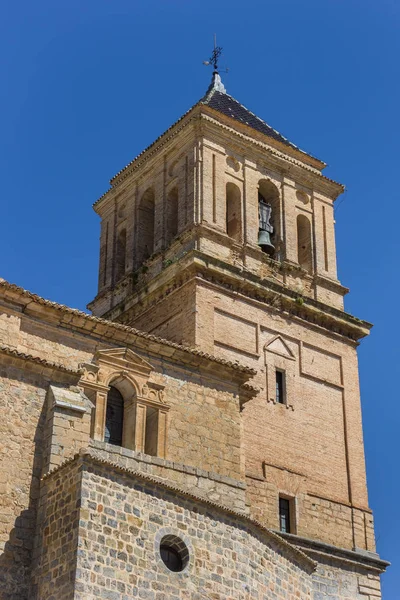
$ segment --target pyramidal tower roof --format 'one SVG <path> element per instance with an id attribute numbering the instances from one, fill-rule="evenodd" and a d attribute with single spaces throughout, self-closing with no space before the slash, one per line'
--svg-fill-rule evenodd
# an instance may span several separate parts
<path id="1" fill-rule="evenodd" d="M 211 83 L 204 97 L 200 100 L 200 104 L 206 105 L 231 118 L 269 137 L 309 156 L 311 155 L 307 153 L 291 142 L 281 134 L 227 93 L 224 85 L 218 72 L 214 70 Z"/>
<path id="2" fill-rule="evenodd" d="M 324 162 L 298 147 L 239 102 L 227 93 L 218 71 L 214 70 L 211 82 L 204 96 L 186 112 L 174 123 L 146 148 L 115 175 L 110 181 L 112 185 L 121 175 L 126 176 L 128 169 L 144 154 L 158 143 L 161 138 L 171 130 L 189 114 L 198 107 L 205 106 L 250 128 L 257 132 L 270 138 L 303 155 L 307 162 L 312 161 L 314 167 L 321 169 L 327 165 Z M 105 196 L 105 194 L 98 199 L 95 204 Z"/>

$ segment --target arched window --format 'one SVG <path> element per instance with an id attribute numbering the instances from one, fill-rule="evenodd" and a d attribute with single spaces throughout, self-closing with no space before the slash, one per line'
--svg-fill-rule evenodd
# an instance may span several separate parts
<path id="1" fill-rule="evenodd" d="M 297 220 L 297 238 L 298 260 L 299 265 L 303 268 L 312 273 L 313 264 L 312 257 L 311 228 L 311 224 L 308 218 L 304 215 L 298 215 Z"/>
<path id="2" fill-rule="evenodd" d="M 242 241 L 242 226 L 241 203 L 241 195 L 239 187 L 230 182 L 226 184 L 226 231 L 229 237 L 239 242 Z"/>
<path id="3" fill-rule="evenodd" d="M 120 279 L 125 275 L 126 259 L 126 230 L 124 229 L 119 232 L 117 237 L 116 244 L 116 282 Z"/>
<path id="4" fill-rule="evenodd" d="M 259 228 L 259 237 L 265 226 L 262 222 L 261 215 L 265 212 L 260 210 L 260 208 L 265 205 L 269 207 L 268 211 L 269 215 L 269 224 L 273 231 L 267 231 L 269 234 L 272 246 L 269 250 L 268 253 L 278 260 L 280 253 L 281 227 L 280 218 L 280 197 L 278 188 L 270 181 L 265 179 L 259 180 L 258 191 L 258 202 L 260 223 Z"/>
<path id="5" fill-rule="evenodd" d="M 178 232 L 178 200 L 179 202 L 178 188 L 174 187 L 169 191 L 167 198 L 166 223 L 166 232 L 165 239 L 166 245 L 169 245 Z"/>
<path id="6" fill-rule="evenodd" d="M 124 402 L 122 394 L 115 387 L 111 386 L 107 395 L 106 416 L 104 437 L 104 441 L 117 446 L 122 446 L 123 432 L 124 408 Z"/>
<path id="7" fill-rule="evenodd" d="M 154 253 L 154 234 L 155 212 L 155 200 L 153 188 L 149 188 L 144 193 L 140 201 L 138 211 L 137 245 L 137 262 L 139 266 L 142 263 Z"/>
<path id="8" fill-rule="evenodd" d="M 104 432 L 104 441 L 117 446 L 121 446 L 155 456 L 165 455 L 165 431 L 167 406 L 157 400 L 157 392 L 144 385 L 142 393 L 151 398 L 149 402 L 148 397 L 138 396 L 134 387 L 129 379 L 121 376 L 114 378 L 107 395 L 106 404 L 106 414 Z"/>

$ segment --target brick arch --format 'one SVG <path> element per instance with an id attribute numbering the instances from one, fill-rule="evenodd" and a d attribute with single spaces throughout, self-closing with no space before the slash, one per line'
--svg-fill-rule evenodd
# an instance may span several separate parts
<path id="1" fill-rule="evenodd" d="M 153 187 L 148 187 L 142 195 L 139 202 L 137 218 L 137 247 L 136 251 L 137 259 L 137 266 L 139 266 L 153 254 L 154 250 L 155 215 L 155 193 Z"/>
<path id="2" fill-rule="evenodd" d="M 277 258 L 280 250 L 280 246 L 282 238 L 281 207 L 281 197 L 279 189 L 270 179 L 265 178 L 258 180 L 258 202 L 262 200 L 271 206 L 271 210 L 270 223 L 273 228 L 273 232 L 270 239 L 275 247 L 275 258 Z"/>

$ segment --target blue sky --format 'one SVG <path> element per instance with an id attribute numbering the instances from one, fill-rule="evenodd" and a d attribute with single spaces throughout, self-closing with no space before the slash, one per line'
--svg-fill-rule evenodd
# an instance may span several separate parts
<path id="1" fill-rule="evenodd" d="M 359 355 L 370 504 L 374 510 L 378 548 L 381 556 L 394 564 L 383 578 L 384 600 L 396 600 L 400 595 L 400 523 L 397 506 L 400 493 L 399 462 L 399 419 L 397 342 L 399 338 L 399 167 L 400 82 L 399 71 L 400 39 L 400 3 L 396 0 L 302 0 L 249 1 L 117 0 L 70 0 L 66 2 L 20 0 L 13 3 L 2 3 L 0 23 L 0 108 L 1 130 L 0 159 L 2 211 L 1 244 L 1 276 L 47 298 L 82 309 L 96 294 L 99 222 L 90 205 L 108 188 L 108 180 L 203 95 L 212 73 L 201 62 L 209 57 L 214 30 L 224 50 L 223 64 L 231 69 L 224 79 L 228 92 L 299 146 L 329 163 L 324 174 L 346 184 L 347 190 L 337 202 L 336 214 L 339 273 L 342 283 L 352 288 L 345 305 L 348 311 L 375 324 L 371 336 L 361 344 Z"/>

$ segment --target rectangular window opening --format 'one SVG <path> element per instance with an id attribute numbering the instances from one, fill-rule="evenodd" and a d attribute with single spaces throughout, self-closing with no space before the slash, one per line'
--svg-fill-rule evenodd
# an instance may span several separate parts
<path id="1" fill-rule="evenodd" d="M 291 520 L 291 505 L 293 501 L 287 498 L 279 497 L 279 527 L 281 532 L 288 533 L 292 533 Z"/>
<path id="2" fill-rule="evenodd" d="M 275 397 L 276 403 L 284 404 L 286 403 L 285 376 L 285 372 L 277 369 L 275 373 L 276 373 L 276 393 Z"/>
<path id="3" fill-rule="evenodd" d="M 145 444 L 144 451 L 145 453 L 153 456 L 157 456 L 158 444 L 158 425 L 159 411 L 156 409 L 148 406 L 146 412 L 145 437 Z"/>

